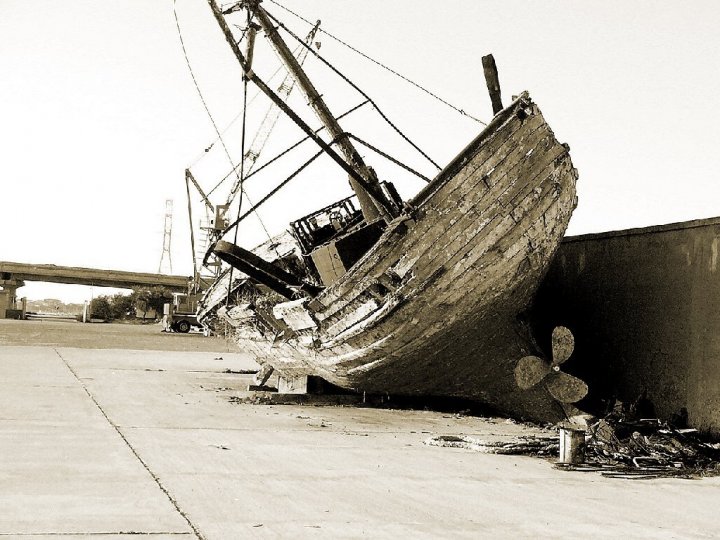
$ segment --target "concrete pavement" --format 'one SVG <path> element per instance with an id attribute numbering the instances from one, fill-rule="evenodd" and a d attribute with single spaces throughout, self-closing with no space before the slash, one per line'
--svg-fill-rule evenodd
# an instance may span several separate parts
<path id="1" fill-rule="evenodd" d="M 3 389 L 0 398 L 0 533 L 14 535 L 71 533 L 88 534 L 126 533 L 133 532 L 187 534 L 192 530 L 137 457 L 86 392 L 82 385 L 54 349 L 39 347 L 7 347 L 0 349 L 0 357 Z"/>
<path id="2" fill-rule="evenodd" d="M 431 412 L 288 405 L 238 405 L 228 399 L 240 395 L 250 376 L 231 373 L 251 370 L 255 363 L 238 353 L 99 350 L 62 347 L 0 346 L 0 537 L 26 538 L 203 538 L 212 539 L 293 537 L 298 538 L 576 538 L 716 538 L 716 509 L 720 500 L 720 477 L 693 481 L 673 479 L 643 481 L 608 479 L 594 474 L 557 471 L 543 459 L 479 454 L 466 450 L 425 446 L 422 442 L 432 434 L 468 434 L 491 440 L 533 430 L 501 419 L 484 419 Z"/>

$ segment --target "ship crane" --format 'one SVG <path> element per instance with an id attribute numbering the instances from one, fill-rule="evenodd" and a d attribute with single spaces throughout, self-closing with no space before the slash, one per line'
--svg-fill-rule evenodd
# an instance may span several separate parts
<path id="1" fill-rule="evenodd" d="M 216 205 L 212 202 L 190 170 L 186 169 L 185 174 L 186 186 L 188 194 L 188 209 L 191 225 L 191 238 L 194 274 L 194 289 L 200 289 L 200 266 L 211 268 L 215 278 L 220 272 L 221 262 L 217 257 L 213 256 L 204 263 L 198 264 L 199 253 L 204 253 L 205 249 L 219 240 L 229 223 L 228 215 L 231 204 L 235 201 L 242 188 L 242 183 L 239 176 L 233 184 L 225 203 Z M 243 161 L 242 165 L 246 175 L 252 172 L 281 114 L 281 110 L 275 103 L 271 103 L 248 149 L 243 156 Z M 205 224 L 200 226 L 203 237 L 199 239 L 200 245 L 196 248 L 193 227 L 192 210 L 190 200 L 190 189 L 191 185 L 199 195 L 205 207 L 208 218 Z M 288 72 L 278 87 L 277 93 L 285 102 L 296 85 L 293 77 Z M 320 25 L 319 19 L 305 38 L 305 43 L 309 45 L 313 42 Z M 299 64 L 303 65 L 308 53 L 308 48 L 300 47 L 296 57 Z M 237 170 L 240 166 L 236 166 L 233 170 Z"/>
<path id="2" fill-rule="evenodd" d="M 282 112 L 278 106 L 273 103 L 271 103 L 262 121 L 260 126 L 243 158 L 243 168 L 246 176 L 251 173 L 258 159 L 264 148 L 266 143 Z M 283 79 L 277 90 L 277 95 L 286 101 L 296 84 L 294 79 L 288 71 Z M 233 185 L 227 199 L 227 204 L 231 204 L 237 196 L 241 187 L 241 182 L 238 177 Z M 311 44 L 320 26 L 319 19 L 304 40 L 307 44 Z M 307 57 L 308 48 L 302 47 L 296 57 L 299 64 L 302 65 Z"/>

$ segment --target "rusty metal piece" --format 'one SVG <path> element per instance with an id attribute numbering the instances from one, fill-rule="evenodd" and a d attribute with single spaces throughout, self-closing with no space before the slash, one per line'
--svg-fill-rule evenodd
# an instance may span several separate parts
<path id="1" fill-rule="evenodd" d="M 585 462 L 585 429 L 567 426 L 560 428 L 559 436 L 560 440 L 559 463 L 570 464 L 579 464 Z"/>

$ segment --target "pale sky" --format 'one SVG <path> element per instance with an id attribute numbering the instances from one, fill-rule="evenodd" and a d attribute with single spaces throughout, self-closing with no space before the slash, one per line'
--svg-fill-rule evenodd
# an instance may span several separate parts
<path id="1" fill-rule="evenodd" d="M 482 72 L 481 55 L 495 54 L 504 99 L 528 89 L 560 140 L 570 145 L 572 158 L 579 171 L 579 204 L 567 234 L 578 234 L 719 216 L 720 110 L 713 101 L 720 92 L 718 20 L 720 4 L 712 1 L 570 1 L 392 0 L 278 0 L 311 21 L 321 19 L 323 28 L 485 122 L 492 115 Z M 180 45 L 171 0 L 136 0 L 108 1 L 0 0 L 0 176 L 0 260 L 155 272 L 160 262 L 165 199 L 175 200 L 172 246 L 173 274 L 192 274 L 184 171 L 215 139 L 213 128 L 194 87 Z M 482 127 L 319 34 L 320 51 L 377 101 L 384 111 L 442 166 L 447 163 Z M 224 130 L 242 108 L 241 72 L 203 0 L 177 0 L 177 12 L 188 54 L 205 99 L 219 127 Z M 326 160 L 313 165 L 278 196 L 277 203 L 261 211 L 270 233 L 283 231 L 289 221 L 349 194 L 344 174 Z M 398 156 L 431 177 L 435 170 L 390 134 L 369 108 L 349 118 L 344 127 Z M 305 65 L 336 115 L 362 100 L 310 59 Z M 257 200 L 316 150 L 308 143 L 290 160 L 247 186 L 251 200 Z M 18 293 L 33 298 L 53 297 L 78 301 L 107 291 L 82 287 L 29 284 Z M 218 143 L 192 170 L 208 190 L 230 167 Z M 384 179 L 392 179 L 406 197 L 423 185 L 364 149 L 362 153 Z M 298 137 L 300 131 L 283 119 L 270 138 L 261 162 Z M 254 68 L 267 79 L 278 65 L 261 36 Z M 309 27 L 268 0 L 262 5 L 304 37 Z M 240 243 L 249 247 L 264 239 L 255 221 L 240 230 Z M 223 137 L 235 161 L 241 153 L 239 121 Z M 267 103 L 259 97 L 248 108 L 248 132 L 257 127 Z M 216 193 L 221 203 L 230 187 L 225 183 Z M 319 125 L 306 110 L 301 114 L 313 126 Z M 299 94 L 290 103 L 303 108 Z"/>

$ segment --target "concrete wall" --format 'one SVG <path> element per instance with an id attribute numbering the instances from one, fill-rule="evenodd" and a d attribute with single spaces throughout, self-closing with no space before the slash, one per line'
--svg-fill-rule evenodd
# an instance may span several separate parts
<path id="1" fill-rule="evenodd" d="M 645 390 L 659 417 L 668 418 L 684 407 L 688 412 L 690 425 L 716 435 L 720 432 L 720 218 L 662 226 L 567 238 L 562 244 L 547 276 L 538 293 L 533 311 L 533 319 L 539 336 L 548 336 L 553 326 L 564 323 L 577 337 L 574 358 L 566 364 L 567 370 L 584 378 L 591 387 L 586 405 L 598 412 L 604 399 L 614 396 L 625 402 L 632 402 Z"/>
<path id="2" fill-rule="evenodd" d="M 6 311 L 13 308 L 15 304 L 11 304 L 11 299 L 10 292 L 5 290 L 0 289 L 0 319 L 6 318 Z"/>

